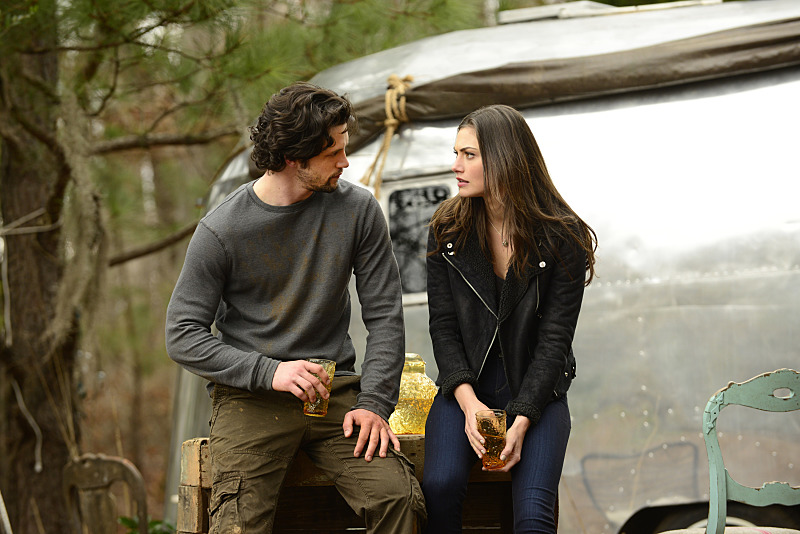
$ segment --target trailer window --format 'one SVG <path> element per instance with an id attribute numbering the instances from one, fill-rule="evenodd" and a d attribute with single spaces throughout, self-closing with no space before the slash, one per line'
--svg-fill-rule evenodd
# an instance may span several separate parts
<path id="1" fill-rule="evenodd" d="M 443 185 L 426 186 L 397 190 L 391 193 L 388 200 L 389 210 L 389 228 L 394 251 L 400 271 L 403 293 L 425 292 L 426 288 L 425 260 L 427 237 L 427 225 L 437 206 L 449 196 L 449 188 Z"/>

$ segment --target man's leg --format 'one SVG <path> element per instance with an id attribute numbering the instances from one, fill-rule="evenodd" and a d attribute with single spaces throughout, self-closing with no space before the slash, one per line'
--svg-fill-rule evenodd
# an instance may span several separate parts
<path id="1" fill-rule="evenodd" d="M 280 488 L 301 441 L 304 422 L 301 403 L 290 394 L 270 392 L 257 396 L 245 391 L 219 385 L 215 387 L 211 425 L 210 450 L 213 483 L 210 504 L 210 534 L 269 534 L 272 530 Z"/>
<path id="2" fill-rule="evenodd" d="M 356 402 L 358 377 L 335 377 L 327 417 L 310 421 L 310 440 L 302 446 L 313 462 L 333 480 L 338 490 L 358 516 L 363 518 L 368 532 L 383 534 L 409 534 L 415 531 L 415 525 L 425 517 L 424 497 L 413 472 L 413 466 L 406 457 L 391 448 L 385 459 L 376 454 L 371 462 L 365 462 L 363 455 L 357 458 L 353 456 L 358 434 L 358 427 L 350 438 L 344 438 L 342 426 L 344 416 Z"/>

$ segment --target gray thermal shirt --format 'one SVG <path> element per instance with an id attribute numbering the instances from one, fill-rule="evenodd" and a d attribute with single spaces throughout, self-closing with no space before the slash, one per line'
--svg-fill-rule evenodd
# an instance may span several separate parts
<path id="1" fill-rule="evenodd" d="M 253 189 L 253 182 L 241 186 L 202 219 L 189 244 L 184 265 L 167 309 L 166 343 L 169 356 L 186 369 L 210 381 L 254 392 L 271 390 L 274 372 L 281 361 L 321 357 L 336 361 L 336 375 L 355 374 L 356 353 L 348 332 L 351 312 L 349 281 L 354 273 L 364 323 L 369 333 L 361 373 L 361 390 L 355 408 L 364 408 L 388 419 L 398 399 L 399 384 L 404 361 L 404 333 L 400 279 L 384 217 L 376 199 L 366 190 L 342 180 L 334 193 L 313 193 L 309 198 L 288 206 L 270 206 L 259 199 Z M 219 334 L 215 336 L 210 330 L 214 322 Z"/>

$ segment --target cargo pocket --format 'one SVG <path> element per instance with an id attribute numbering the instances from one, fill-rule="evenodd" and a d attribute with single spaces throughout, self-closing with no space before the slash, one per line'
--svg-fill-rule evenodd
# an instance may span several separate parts
<path id="1" fill-rule="evenodd" d="M 209 506 L 210 534 L 238 534 L 244 532 L 239 511 L 239 495 L 241 483 L 241 476 L 229 479 L 213 484 Z"/>
<path id="2" fill-rule="evenodd" d="M 397 457 L 403 467 L 406 478 L 411 490 L 410 500 L 410 504 L 417 517 L 418 531 L 422 531 L 427 523 L 427 513 L 425 501 L 419 482 L 415 475 L 415 466 L 402 452 L 396 451 L 391 448 L 388 450 Z"/>

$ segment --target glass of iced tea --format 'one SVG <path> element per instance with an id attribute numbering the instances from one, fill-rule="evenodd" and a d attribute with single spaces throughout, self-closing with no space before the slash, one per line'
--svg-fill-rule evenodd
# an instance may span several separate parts
<path id="1" fill-rule="evenodd" d="M 505 466 L 505 460 L 501 460 L 500 456 L 505 446 L 506 436 L 506 414 L 504 410 L 494 409 L 489 410 L 483 410 L 476 412 L 477 428 L 478 432 L 483 436 L 485 441 L 484 446 L 486 452 L 482 457 L 483 466 L 488 470 L 495 469 L 499 469 Z"/>
<path id="2" fill-rule="evenodd" d="M 322 398 L 317 391 L 315 402 L 304 402 L 303 411 L 305 415 L 317 417 L 323 417 L 327 414 L 329 399 Z M 330 392 L 335 370 L 335 362 L 327 359 L 312 358 L 307 360 L 308 361 L 322 366 L 330 378 L 330 381 L 326 388 L 330 394 Z M 320 377 L 315 373 L 311 373 L 318 378 Z"/>

